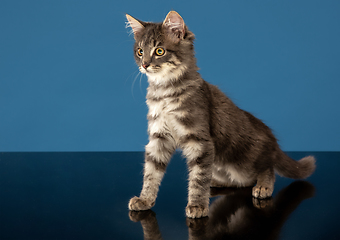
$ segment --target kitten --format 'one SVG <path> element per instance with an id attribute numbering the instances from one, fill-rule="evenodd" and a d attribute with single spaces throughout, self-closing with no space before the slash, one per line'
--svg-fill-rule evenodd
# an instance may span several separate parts
<path id="1" fill-rule="evenodd" d="M 132 28 L 135 40 L 134 49 L 134 56 L 140 71 L 148 76 L 148 85 L 146 100 L 149 110 L 147 114 L 149 141 L 145 148 L 145 158 L 143 188 L 139 197 L 132 198 L 129 203 L 129 210 L 146 210 L 154 206 L 159 187 L 167 166 L 174 151 L 178 148 L 182 149 L 182 153 L 186 158 L 189 172 L 188 203 L 186 210 L 186 216 L 190 218 L 200 218 L 208 215 L 209 207 L 209 187 L 238 187 L 253 186 L 252 195 L 256 198 L 266 198 L 272 195 L 275 178 L 274 169 L 279 174 L 290 178 L 299 179 L 308 177 L 315 170 L 315 160 L 311 155 L 298 161 L 294 161 L 282 152 L 272 132 L 266 125 L 249 113 L 240 109 L 216 87 L 203 80 L 198 72 L 193 46 L 194 34 L 189 31 L 182 18 L 177 12 L 170 10 L 163 23 L 142 22 L 126 14 L 128 26 Z"/>

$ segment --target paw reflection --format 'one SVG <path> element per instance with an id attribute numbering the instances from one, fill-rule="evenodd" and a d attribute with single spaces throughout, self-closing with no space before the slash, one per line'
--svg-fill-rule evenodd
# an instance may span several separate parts
<path id="1" fill-rule="evenodd" d="M 136 222 L 143 221 L 141 220 L 147 219 L 148 221 L 153 218 L 155 218 L 156 214 L 152 211 L 151 210 L 147 210 L 145 211 L 130 211 L 129 213 L 129 217 L 131 221 Z"/>
<path id="2" fill-rule="evenodd" d="M 259 209 L 263 209 L 268 207 L 272 207 L 273 205 L 273 198 L 262 199 L 256 198 L 253 197 L 253 206 Z"/>
<path id="3" fill-rule="evenodd" d="M 220 195 L 217 199 L 212 202 L 208 217 L 196 219 L 187 218 L 186 221 L 188 227 L 189 239 L 193 240 L 208 239 L 277 239 L 283 225 L 289 216 L 299 205 L 304 199 L 311 198 L 314 194 L 314 187 L 310 183 L 302 181 L 295 181 L 287 187 L 279 192 L 275 198 L 262 199 L 252 198 L 252 188 L 234 189 L 230 188 L 226 189 L 211 189 L 211 195 Z M 153 239 L 158 240 L 162 239 L 159 229 L 155 213 L 151 210 L 137 212 L 133 211 L 129 212 L 130 219 L 135 222 L 140 222 L 143 228 L 144 235 L 144 239 Z"/>
<path id="4" fill-rule="evenodd" d="M 156 214 L 151 210 L 147 210 L 145 211 L 130 211 L 129 214 L 130 220 L 136 222 L 140 222 L 142 226 L 144 235 L 144 239 L 153 240 L 162 240 L 161 233 L 159 229 L 158 223 L 156 218 Z"/>

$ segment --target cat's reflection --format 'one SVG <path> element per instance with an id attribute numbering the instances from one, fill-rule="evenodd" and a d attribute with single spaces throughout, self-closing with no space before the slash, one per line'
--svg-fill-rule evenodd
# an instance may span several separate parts
<path id="1" fill-rule="evenodd" d="M 190 240 L 217 239 L 254 239 L 273 240 L 278 238 L 281 228 L 289 216 L 298 206 L 304 199 L 311 198 L 314 194 L 314 187 L 310 183 L 303 181 L 296 181 L 278 193 L 274 199 L 259 200 L 251 197 L 251 188 L 235 189 L 225 188 L 223 189 L 211 188 L 211 195 L 222 195 L 212 202 L 210 208 L 209 217 L 198 219 L 187 219 Z M 132 221 L 140 221 L 143 229 L 145 240 L 162 240 L 161 233 L 159 229 L 155 213 L 151 210 L 136 212 L 131 210 L 129 214 Z"/>

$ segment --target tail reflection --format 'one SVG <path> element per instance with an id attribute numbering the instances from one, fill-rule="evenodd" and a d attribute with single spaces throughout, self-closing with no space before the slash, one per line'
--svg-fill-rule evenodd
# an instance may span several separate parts
<path id="1" fill-rule="evenodd" d="M 200 219 L 187 219 L 187 224 L 189 231 L 189 240 L 222 239 L 253 239 L 272 240 L 277 239 L 283 225 L 289 216 L 298 206 L 304 199 L 311 198 L 314 194 L 314 188 L 312 184 L 302 181 L 297 181 L 280 191 L 274 199 L 259 200 L 251 198 L 251 188 L 236 189 L 226 188 L 219 189 L 211 188 L 211 195 L 222 195 L 213 202 L 210 207 L 209 217 Z M 138 212 L 130 211 L 130 219 L 133 221 L 140 221 L 143 228 L 144 236 L 145 240 L 162 240 L 155 213 L 151 210 Z"/>

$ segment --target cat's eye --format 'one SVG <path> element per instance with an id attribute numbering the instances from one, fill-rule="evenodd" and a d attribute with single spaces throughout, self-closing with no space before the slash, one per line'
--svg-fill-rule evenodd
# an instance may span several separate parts
<path id="1" fill-rule="evenodd" d="M 164 55 L 165 51 L 163 48 L 157 48 L 155 51 L 156 55 L 160 56 Z"/>
<path id="2" fill-rule="evenodd" d="M 143 54 L 143 50 L 140 48 L 138 48 L 137 53 L 138 56 L 142 56 Z"/>

